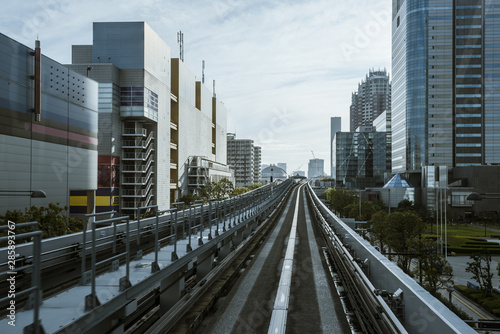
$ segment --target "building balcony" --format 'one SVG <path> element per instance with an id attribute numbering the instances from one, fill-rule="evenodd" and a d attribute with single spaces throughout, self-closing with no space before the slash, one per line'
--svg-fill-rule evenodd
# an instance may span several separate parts
<path id="1" fill-rule="evenodd" d="M 146 196 L 146 189 L 136 189 L 138 190 L 132 189 L 123 189 L 121 195 L 121 197 L 132 197 L 141 198 Z"/>
<path id="2" fill-rule="evenodd" d="M 122 148 L 127 149 L 145 149 L 146 147 L 146 141 L 144 140 L 126 140 L 122 141 Z"/>
<path id="3" fill-rule="evenodd" d="M 176 144 L 172 142 L 170 142 L 170 148 L 174 150 L 177 150 L 177 144 Z"/>
<path id="4" fill-rule="evenodd" d="M 170 128 L 174 130 L 177 130 L 178 128 L 178 126 L 174 123 L 171 121 L 170 122 Z"/>
<path id="5" fill-rule="evenodd" d="M 140 129 L 126 128 L 123 131 L 122 136 L 126 136 L 130 137 L 137 136 L 142 136 L 146 137 L 147 134 L 147 130 L 143 128 Z"/>
<path id="6" fill-rule="evenodd" d="M 146 153 L 142 152 L 136 153 L 138 152 L 124 152 L 123 157 L 122 155 L 122 160 L 127 161 L 145 161 L 147 156 L 146 157 Z"/>
<path id="7" fill-rule="evenodd" d="M 146 185 L 147 179 L 146 177 L 123 177 L 121 185 Z"/>
<path id="8" fill-rule="evenodd" d="M 121 173 L 145 173 L 147 168 L 147 166 L 145 165 L 136 166 L 134 165 L 122 165 Z"/>

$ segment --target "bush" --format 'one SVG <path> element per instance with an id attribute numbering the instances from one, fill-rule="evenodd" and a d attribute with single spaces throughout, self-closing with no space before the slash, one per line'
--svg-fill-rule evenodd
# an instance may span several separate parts
<path id="1" fill-rule="evenodd" d="M 500 309 L 500 299 L 496 298 L 492 298 L 491 300 L 484 300 L 483 305 L 485 308 L 492 309 Z"/>
<path id="2" fill-rule="evenodd" d="M 468 298 L 482 306 L 486 311 L 491 313 L 495 315 L 500 315 L 500 295 L 497 293 L 493 293 L 493 295 L 489 297 L 484 297 L 482 292 L 474 290 L 462 285 L 455 285 L 454 288 L 462 294 Z"/>
<path id="3" fill-rule="evenodd" d="M 33 206 L 30 208 L 26 208 L 24 214 L 21 210 L 7 211 L 4 216 L 0 215 L 0 225 L 6 225 L 8 220 L 18 223 L 37 221 L 38 223 L 38 230 L 42 231 L 42 238 L 49 238 L 72 233 L 78 232 L 82 230 L 82 220 L 73 218 L 71 217 L 67 219 L 68 209 L 67 207 L 60 207 L 58 202 L 57 204 L 51 203 L 46 207 L 42 206 L 41 207 Z M 16 230 L 16 234 L 28 232 L 35 230 L 31 227 L 18 230 Z M 6 235 L 6 230 L 3 234 Z"/>

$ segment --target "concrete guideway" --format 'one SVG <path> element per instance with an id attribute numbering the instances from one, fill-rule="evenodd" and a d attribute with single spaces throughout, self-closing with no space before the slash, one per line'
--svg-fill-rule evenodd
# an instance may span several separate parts
<path id="1" fill-rule="evenodd" d="M 199 242 L 194 242 L 196 237 L 192 237 L 191 247 L 188 247 L 189 241 L 184 234 L 177 236 L 177 231 L 183 231 L 187 221 L 174 221 L 175 238 L 169 235 L 166 239 L 175 240 L 174 245 L 170 242 L 159 250 L 157 263 L 154 253 L 145 254 L 139 259 L 128 261 L 131 256 L 129 249 L 129 225 L 126 229 L 126 257 L 127 276 L 124 265 L 111 266 L 111 272 L 95 275 L 96 296 L 99 302 L 88 311 L 86 303 L 90 288 L 89 283 L 83 283 L 44 300 L 39 309 L 41 322 L 45 333 L 87 332 L 89 331 L 121 333 L 125 331 L 127 325 L 141 319 L 143 313 L 153 311 L 160 314 L 168 314 L 178 305 L 195 300 L 189 298 L 188 287 L 194 285 L 201 287 L 208 286 L 207 281 L 219 271 L 225 261 L 245 247 L 238 247 L 253 239 L 253 233 L 267 216 L 276 210 L 293 183 L 291 180 L 277 185 L 266 186 L 253 192 L 226 200 L 210 221 L 210 212 L 200 216 L 201 222 L 196 228 Z M 5 318 L 0 321 L 0 333 L 19 333 L 33 322 L 34 310 L 18 310 L 15 315 L 15 327 L 8 324 L 9 318 Z M 129 282 L 129 286 L 122 289 L 121 280 L 125 276 Z M 152 270 L 152 263 L 158 264 L 159 270 Z M 232 210 L 226 211 L 226 202 Z M 176 257 L 171 256 L 176 253 Z"/>
<path id="2" fill-rule="evenodd" d="M 273 312 L 278 304 L 279 316 L 288 311 L 286 333 L 348 333 L 349 327 L 345 319 L 341 305 L 332 283 L 328 280 L 316 240 L 302 188 L 293 194 L 274 229 L 228 295 L 220 300 L 215 307 L 216 311 L 204 321 L 196 333 L 208 333 L 275 332 L 271 327 Z M 296 234 L 291 227 L 296 222 Z M 287 294 L 283 287 L 288 287 L 290 294 Z M 292 271 L 285 270 L 288 266 Z"/>

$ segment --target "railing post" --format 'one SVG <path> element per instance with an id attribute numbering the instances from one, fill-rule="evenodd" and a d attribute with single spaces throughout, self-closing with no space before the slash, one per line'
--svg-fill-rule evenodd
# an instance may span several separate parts
<path id="1" fill-rule="evenodd" d="M 171 255 L 171 261 L 175 261 L 178 260 L 177 249 L 177 209 L 173 209 L 171 213 L 171 222 L 172 220 L 172 213 L 175 213 L 174 218 L 174 228 L 175 232 L 174 241 L 174 250 Z"/>
<path id="2" fill-rule="evenodd" d="M 188 243 L 186 246 L 186 250 L 187 252 L 191 252 L 192 250 L 191 242 L 192 224 L 192 211 L 193 205 L 192 203 L 189 207 L 189 223 L 188 234 Z"/>
<path id="3" fill-rule="evenodd" d="M 110 211 L 108 212 L 86 214 L 83 221 L 82 244 L 82 253 L 81 257 L 82 259 L 81 270 L 81 274 L 80 285 L 84 285 L 89 283 L 90 279 L 90 273 L 86 273 L 86 241 L 87 231 L 89 227 L 93 226 L 93 221 L 89 223 L 89 218 L 95 219 L 96 216 L 100 216 L 109 214 L 112 218 L 116 211 Z"/>
<path id="4" fill-rule="evenodd" d="M 140 248 L 140 225 L 141 219 L 140 214 L 142 210 L 141 209 L 143 208 L 139 207 L 137 209 L 137 232 L 136 251 L 136 260 L 138 260 L 142 259 L 142 252 Z"/>
<path id="5" fill-rule="evenodd" d="M 220 201 L 218 202 L 217 203 L 217 208 L 218 212 L 217 217 L 223 225 L 222 226 L 222 232 L 226 232 L 227 231 L 226 226 L 226 221 L 224 220 L 222 220 L 221 207 Z"/>
<path id="6" fill-rule="evenodd" d="M 211 208 L 212 210 L 211 200 L 209 200 L 208 218 L 209 224 L 209 229 L 208 240 L 212 240 L 213 239 L 212 234 L 212 221 Z M 218 231 L 217 230 L 215 234 L 216 236 L 218 235 Z"/>
<path id="7" fill-rule="evenodd" d="M 151 272 L 154 273 L 159 271 L 160 270 L 158 262 L 159 241 L 159 214 L 160 214 L 159 210 L 156 210 L 156 214 L 155 231 L 155 259 L 153 263 L 152 261 L 151 268 Z"/>
<path id="8" fill-rule="evenodd" d="M 32 285 L 36 287 L 35 291 L 34 300 L 34 317 L 33 321 L 35 334 L 39 334 L 43 333 L 43 329 L 41 327 L 41 319 L 39 319 L 40 308 L 41 302 L 41 269 L 40 265 L 41 245 L 41 238 L 42 232 L 40 232 L 33 237 L 35 237 L 33 247 L 34 269 L 32 275 L 33 284 Z"/>
<path id="9" fill-rule="evenodd" d="M 123 291 L 130 287 L 131 287 L 130 278 L 130 225 L 129 227 L 130 218 L 126 216 L 125 220 L 126 228 L 126 275 L 119 280 L 119 291 Z"/>
<path id="10" fill-rule="evenodd" d="M 183 202 L 176 202 L 171 204 L 176 207 L 177 213 L 179 210 L 179 206 L 182 205 L 182 215 L 183 220 L 182 225 L 182 235 L 183 239 L 185 236 L 185 215 L 184 211 L 185 207 L 185 203 Z M 178 217 L 176 212 L 176 221 Z"/>
<path id="11" fill-rule="evenodd" d="M 96 295 L 95 276 L 96 258 L 95 245 L 96 247 L 95 232 L 95 221 L 92 224 L 92 239 L 91 262 L 91 294 L 85 297 L 85 311 L 89 311 L 100 305 L 100 303 Z"/>
<path id="12" fill-rule="evenodd" d="M 200 212 L 200 236 L 198 240 L 198 244 L 199 246 L 203 245 L 203 228 L 204 230 L 203 221 L 203 203 L 201 203 Z"/>
<path id="13" fill-rule="evenodd" d="M 16 224 L 8 220 L 7 225 L 0 226 L 0 231 L 8 230 L 7 236 L 0 237 L 0 243 L 6 242 L 10 246 L 13 241 L 18 241 L 33 238 L 33 247 L 32 245 L 33 260 L 32 264 L 26 266 L 23 268 L 32 268 L 31 288 L 14 293 L 18 296 L 30 293 L 28 296 L 28 301 L 25 307 L 26 310 L 34 308 L 33 317 L 33 323 L 24 327 L 23 332 L 40 334 L 44 333 L 40 317 L 40 305 L 42 304 L 41 277 L 41 245 L 42 231 L 38 231 L 16 234 L 12 233 L 17 228 L 24 228 L 30 226 L 37 228 L 38 222 L 29 222 Z M 14 275 L 18 275 L 15 259 L 13 264 L 9 264 L 6 271 L 0 272 L 0 276 Z M 8 294 L 7 296 L 0 299 L 0 303 L 10 303 L 12 307 L 15 296 Z M 6 278 L 10 285 L 15 285 L 15 277 L 13 282 L 10 278 Z"/>

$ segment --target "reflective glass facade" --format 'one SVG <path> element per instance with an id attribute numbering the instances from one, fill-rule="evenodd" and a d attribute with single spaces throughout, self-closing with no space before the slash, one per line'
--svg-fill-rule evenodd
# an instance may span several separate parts
<path id="1" fill-rule="evenodd" d="M 500 1 L 496 0 L 486 0 L 484 3 L 484 8 L 483 12 L 485 17 L 483 27 L 484 50 L 483 53 L 483 72 L 485 75 L 483 82 L 484 100 L 484 151 L 484 164 L 500 163 Z"/>
<path id="2" fill-rule="evenodd" d="M 393 31 L 393 172 L 418 170 L 426 165 L 467 166 L 500 162 L 498 142 L 500 134 L 500 95 L 495 92 L 500 86 L 500 26 L 497 22 L 500 17 L 500 0 L 447 0 L 393 1 Z"/>
<path id="3" fill-rule="evenodd" d="M 348 187 L 358 187 L 379 186 L 383 184 L 384 173 L 391 171 L 386 157 L 387 149 L 386 132 L 372 132 L 338 132 L 334 139 L 335 149 L 336 173 L 335 179 Z"/>

